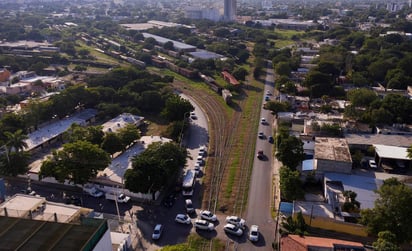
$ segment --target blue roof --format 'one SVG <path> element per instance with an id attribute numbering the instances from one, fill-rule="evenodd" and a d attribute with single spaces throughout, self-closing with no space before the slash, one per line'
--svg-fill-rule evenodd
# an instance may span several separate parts
<path id="1" fill-rule="evenodd" d="M 329 181 L 341 181 L 343 185 L 345 191 L 351 190 L 357 194 L 356 200 L 360 202 L 362 209 L 370 208 L 374 208 L 374 204 L 375 200 L 379 197 L 374 191 L 378 189 L 383 184 L 383 180 L 376 179 L 371 177 L 355 175 L 336 173 L 325 173 L 324 178 Z"/>
<path id="2" fill-rule="evenodd" d="M 287 215 L 287 216 L 292 215 L 293 211 L 293 203 L 286 202 L 282 202 L 280 203 L 280 207 L 279 209 L 282 214 Z"/>

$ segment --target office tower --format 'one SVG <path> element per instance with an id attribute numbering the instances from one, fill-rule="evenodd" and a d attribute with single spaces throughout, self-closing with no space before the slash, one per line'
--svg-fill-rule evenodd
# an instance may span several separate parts
<path id="1" fill-rule="evenodd" d="M 227 21 L 231 21 L 235 20 L 236 16 L 236 0 L 224 0 L 224 20 Z"/>

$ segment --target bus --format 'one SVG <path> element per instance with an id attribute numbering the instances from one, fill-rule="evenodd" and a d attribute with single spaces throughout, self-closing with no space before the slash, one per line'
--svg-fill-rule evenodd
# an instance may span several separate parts
<path id="1" fill-rule="evenodd" d="M 183 196 L 192 196 L 193 194 L 194 187 L 195 181 L 195 177 L 196 173 L 195 170 L 187 170 L 187 171 L 184 177 L 182 185 L 182 192 Z"/>

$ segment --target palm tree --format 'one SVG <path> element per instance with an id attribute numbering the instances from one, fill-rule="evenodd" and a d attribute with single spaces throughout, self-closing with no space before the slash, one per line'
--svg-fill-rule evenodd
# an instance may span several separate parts
<path id="1" fill-rule="evenodd" d="M 20 129 L 12 133 L 7 131 L 3 133 L 6 136 L 7 140 L 6 146 L 8 146 L 8 151 L 9 155 L 12 149 L 13 149 L 17 152 L 19 152 L 25 148 L 29 147 L 28 146 L 26 142 L 24 141 L 28 139 L 28 136 L 22 133 L 24 132 Z"/>

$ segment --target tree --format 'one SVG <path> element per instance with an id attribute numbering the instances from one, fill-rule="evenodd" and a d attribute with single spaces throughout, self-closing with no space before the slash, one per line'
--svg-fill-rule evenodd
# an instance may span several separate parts
<path id="1" fill-rule="evenodd" d="M 378 99 L 378 97 L 374 91 L 365 88 L 361 88 L 359 89 L 355 89 L 348 91 L 347 96 L 352 106 L 357 107 L 368 107 L 373 101 Z"/>
<path id="2" fill-rule="evenodd" d="M 134 124 L 127 124 L 125 127 L 121 128 L 118 132 L 118 136 L 119 136 L 123 146 L 127 147 L 128 146 L 134 142 L 136 140 L 140 138 L 140 134 L 138 129 L 137 128 Z"/>
<path id="3" fill-rule="evenodd" d="M 282 138 L 278 147 L 278 150 L 276 154 L 276 158 L 277 158 L 286 166 L 293 170 L 297 169 L 296 168 L 304 159 L 303 142 L 298 138 L 294 136 L 287 136 L 286 138 Z"/>
<path id="4" fill-rule="evenodd" d="M 104 137 L 101 146 L 102 150 L 103 149 L 111 155 L 112 155 L 117 152 L 122 151 L 125 147 L 125 146 L 122 141 L 122 140 L 119 136 L 119 135 L 113 132 L 107 132 Z"/>
<path id="5" fill-rule="evenodd" d="M 389 231 L 383 231 L 378 233 L 378 237 L 377 241 L 373 243 L 373 248 L 377 251 L 399 251 L 400 249 L 396 244 L 396 236 L 392 233 Z"/>
<path id="6" fill-rule="evenodd" d="M 166 101 L 165 107 L 163 111 L 162 110 L 162 115 L 169 120 L 172 121 L 182 120 L 185 114 L 190 112 L 194 110 L 194 108 L 191 103 L 187 100 L 177 95 L 171 95 Z"/>
<path id="7" fill-rule="evenodd" d="M 289 76 L 291 73 L 291 68 L 288 62 L 280 62 L 276 64 L 275 70 L 278 75 L 285 76 Z"/>
<path id="8" fill-rule="evenodd" d="M 6 145 L 8 148 L 8 154 L 10 154 L 12 150 L 19 152 L 23 150 L 28 147 L 28 145 L 25 140 L 29 139 L 28 138 L 28 136 L 22 133 L 24 132 L 20 129 L 12 133 L 7 131 L 3 133 L 6 137 Z"/>
<path id="9" fill-rule="evenodd" d="M 183 167 L 186 163 L 187 152 L 186 149 L 173 142 L 164 143 L 156 142 L 149 145 L 147 149 L 132 159 L 132 169 L 128 169 L 125 174 L 125 187 L 133 192 L 141 192 L 143 193 L 159 191 L 161 188 L 166 187 L 170 184 L 175 182 L 179 169 Z"/>
<path id="10" fill-rule="evenodd" d="M 63 149 L 58 151 L 54 151 L 51 157 L 44 161 L 40 170 L 40 177 L 53 177 L 58 181 L 62 183 L 68 180 L 76 184 L 84 184 L 89 181 L 89 179 L 96 177 L 98 171 L 103 170 L 107 167 L 110 162 L 110 159 L 107 153 L 96 145 L 86 141 L 77 141 L 72 143 L 67 143 L 63 145 Z"/>
<path id="11" fill-rule="evenodd" d="M 408 158 L 412 159 L 412 143 L 411 145 L 407 150 L 407 154 Z"/>
<path id="12" fill-rule="evenodd" d="M 87 141 L 93 144 L 99 145 L 103 142 L 104 132 L 102 131 L 103 127 L 101 126 L 91 126 L 85 127 L 75 123 L 74 122 L 64 134 L 64 137 L 67 141 L 72 143 L 81 140 L 83 141 Z"/>
<path id="13" fill-rule="evenodd" d="M 282 166 L 284 167 L 281 167 L 279 172 L 280 178 L 280 187 L 281 197 L 287 201 L 293 201 L 298 199 L 302 199 L 304 195 L 304 192 L 302 187 L 302 183 L 300 179 L 300 175 L 298 171 L 290 169 L 290 168 L 286 166 Z"/>
<path id="14" fill-rule="evenodd" d="M 233 73 L 233 75 L 236 79 L 244 81 L 248 73 L 246 69 L 242 67 L 240 67 L 236 69 Z"/>
<path id="15" fill-rule="evenodd" d="M 354 192 L 350 190 L 346 190 L 348 191 L 344 191 L 343 194 L 345 198 L 345 202 L 342 207 L 342 211 L 347 212 L 354 213 L 358 213 L 360 209 L 360 203 L 356 200 L 357 194 Z"/>
<path id="16" fill-rule="evenodd" d="M 163 46 L 163 48 L 169 50 L 173 50 L 174 49 L 174 45 L 172 41 L 167 41 Z"/>
<path id="17" fill-rule="evenodd" d="M 391 178 L 384 181 L 383 184 L 376 192 L 380 197 L 375 201 L 375 205 L 373 209 L 366 209 L 361 211 L 361 223 L 367 226 L 367 229 L 370 234 L 378 235 L 381 231 L 391 231 L 395 236 L 395 244 L 409 243 L 412 239 L 412 214 L 412 207 L 410 207 L 410 201 L 412 201 L 412 189 L 403 183 L 402 183 L 395 178 Z"/>

